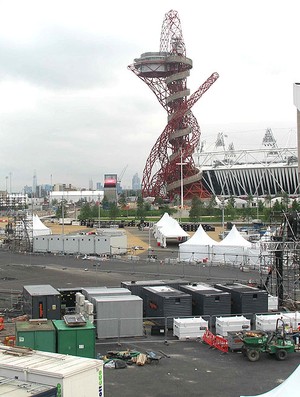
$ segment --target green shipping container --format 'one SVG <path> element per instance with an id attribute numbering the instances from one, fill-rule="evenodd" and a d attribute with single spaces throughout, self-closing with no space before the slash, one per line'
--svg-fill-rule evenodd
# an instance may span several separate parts
<path id="1" fill-rule="evenodd" d="M 48 352 L 56 352 L 56 330 L 51 320 L 43 320 L 39 321 L 36 320 L 32 321 L 18 321 L 15 323 L 16 335 L 16 345 L 33 349 Z"/>
<path id="2" fill-rule="evenodd" d="M 57 353 L 77 356 L 89 358 L 95 358 L 95 334 L 96 336 L 95 326 L 91 322 L 87 321 L 86 325 L 80 326 L 67 326 L 64 320 L 53 320 L 53 323 L 56 329 L 57 343 Z"/>

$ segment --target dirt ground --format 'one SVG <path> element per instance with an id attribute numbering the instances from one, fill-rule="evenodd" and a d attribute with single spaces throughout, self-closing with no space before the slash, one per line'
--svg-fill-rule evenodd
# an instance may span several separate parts
<path id="1" fill-rule="evenodd" d="M 67 225 L 62 226 L 57 223 L 52 223 L 49 221 L 44 222 L 45 226 L 49 227 L 53 234 L 76 234 L 81 232 L 86 233 L 91 231 L 95 231 L 97 229 L 91 229 L 83 226 Z M 126 228 L 128 229 L 123 229 L 126 231 L 128 244 L 129 247 L 141 247 L 145 246 L 145 242 L 130 232 L 130 228 Z M 220 227 L 216 226 L 214 232 L 208 232 L 208 235 L 215 240 L 220 242 L 219 234 L 223 229 Z M 0 229 L 4 229 L 7 222 L 5 222 L 5 218 L 0 218 Z M 191 236 L 195 233 L 189 231 L 189 235 Z M 144 250 L 139 250 L 142 251 Z"/>

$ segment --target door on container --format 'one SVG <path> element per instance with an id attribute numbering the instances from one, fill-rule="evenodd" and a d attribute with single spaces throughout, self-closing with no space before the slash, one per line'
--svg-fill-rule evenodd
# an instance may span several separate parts
<path id="1" fill-rule="evenodd" d="M 41 331 L 35 333 L 35 349 L 47 352 L 56 352 L 55 339 L 55 335 L 54 331 Z"/>
<path id="2" fill-rule="evenodd" d="M 35 319 L 43 318 L 47 318 L 47 300 L 46 296 L 34 296 L 34 302 L 32 314 L 32 318 Z"/>
<path id="3" fill-rule="evenodd" d="M 77 333 L 77 356 L 89 358 L 95 358 L 95 334 L 93 329 L 85 329 L 79 330 L 78 328 Z"/>
<path id="4" fill-rule="evenodd" d="M 57 352 L 61 354 L 65 354 L 77 356 L 76 332 L 76 330 L 70 329 L 66 331 L 60 330 L 57 335 L 58 337 L 57 348 Z"/>

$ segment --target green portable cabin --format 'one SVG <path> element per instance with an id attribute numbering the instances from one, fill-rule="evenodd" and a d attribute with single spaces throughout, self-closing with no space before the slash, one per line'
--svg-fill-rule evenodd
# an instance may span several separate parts
<path id="1" fill-rule="evenodd" d="M 64 320 L 53 320 L 53 324 L 56 329 L 57 353 L 83 357 L 90 358 L 95 358 L 95 338 L 96 334 L 95 327 L 90 321 L 86 321 L 86 325 L 75 326 L 71 326 L 66 324 Z"/>
<path id="2" fill-rule="evenodd" d="M 56 352 L 56 330 L 51 320 L 39 319 L 41 320 L 18 321 L 15 323 L 16 337 L 16 345 L 19 346 L 47 352 Z"/>

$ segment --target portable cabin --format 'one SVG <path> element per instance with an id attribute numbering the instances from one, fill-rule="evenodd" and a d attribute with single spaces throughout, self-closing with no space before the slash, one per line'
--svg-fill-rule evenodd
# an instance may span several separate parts
<path id="1" fill-rule="evenodd" d="M 245 314 L 251 315 L 255 313 L 264 313 L 268 312 L 268 293 L 265 291 L 257 288 L 242 284 L 238 283 L 234 283 L 230 284 L 216 284 L 215 288 L 222 290 L 231 294 L 231 314 Z"/>
<path id="2" fill-rule="evenodd" d="M 230 293 L 221 290 L 213 287 L 208 284 L 200 283 L 196 283 L 192 284 L 178 286 L 180 290 L 191 295 L 192 297 L 192 312 L 193 316 L 203 315 L 214 316 L 218 315 L 231 314 L 231 297 Z"/>
<path id="3" fill-rule="evenodd" d="M 61 319 L 61 296 L 59 291 L 54 288 L 50 285 L 28 285 L 23 287 L 23 309 L 25 313 L 33 319 L 46 318 L 50 320 L 57 319 Z"/>
<path id="4" fill-rule="evenodd" d="M 156 286 L 152 287 L 144 287 L 143 290 L 144 297 L 145 317 L 148 318 L 156 318 L 156 322 L 159 324 L 165 324 L 165 320 L 167 317 L 167 325 L 169 329 L 173 329 L 173 319 L 180 317 L 190 317 L 192 314 L 192 297 L 191 295 L 168 286 Z"/>

